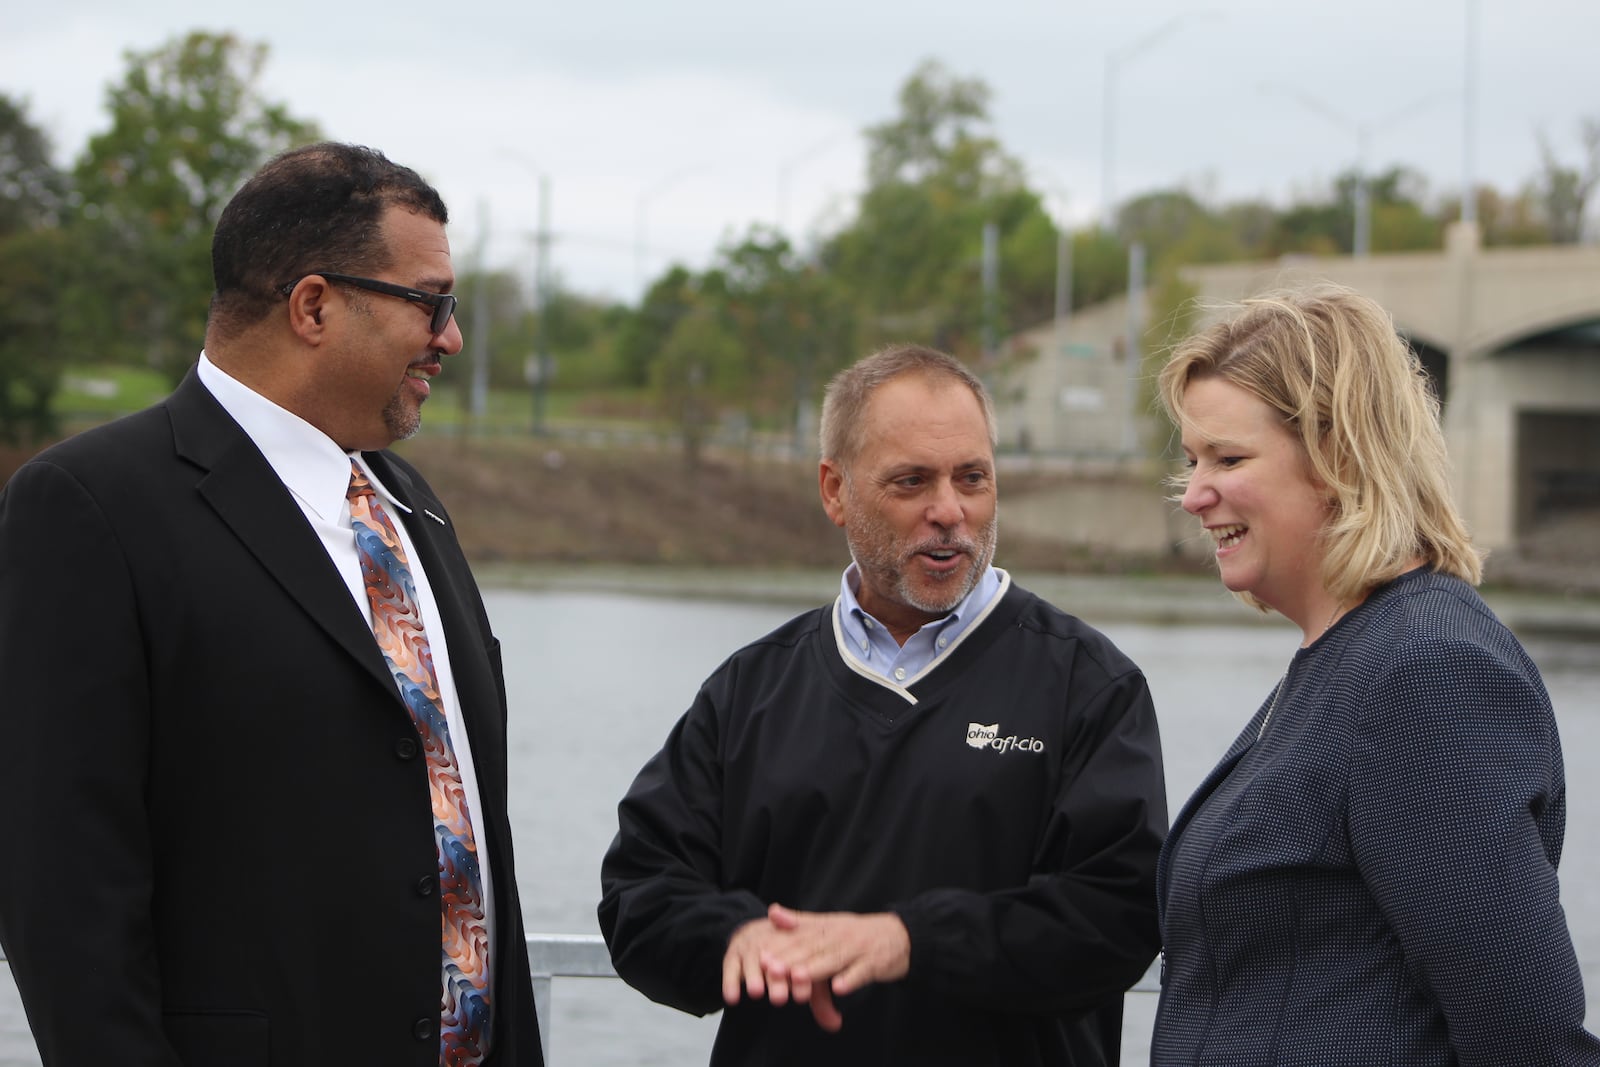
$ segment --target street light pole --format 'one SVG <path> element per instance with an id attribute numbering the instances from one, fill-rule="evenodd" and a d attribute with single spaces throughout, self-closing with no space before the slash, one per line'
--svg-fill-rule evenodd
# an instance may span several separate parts
<path id="1" fill-rule="evenodd" d="M 672 173 L 641 192 L 636 201 L 635 236 L 635 257 L 636 283 L 643 295 L 646 280 L 647 234 L 647 215 L 649 202 L 695 171 L 699 167 L 688 167 Z"/>
<path id="2" fill-rule="evenodd" d="M 1115 100 L 1117 80 L 1122 64 L 1149 49 L 1176 30 L 1181 23 L 1195 16 L 1214 13 L 1201 11 L 1187 11 L 1174 15 L 1158 27 L 1127 45 L 1106 54 L 1102 97 L 1101 166 L 1101 204 L 1104 227 L 1108 232 L 1114 228 L 1116 221 L 1116 197 L 1113 184 L 1116 109 Z"/>
<path id="3" fill-rule="evenodd" d="M 502 155 L 519 163 L 536 181 L 538 229 L 534 233 L 535 255 L 533 278 L 533 304 L 536 316 L 534 352 L 527 358 L 523 373 L 531 391 L 532 413 L 531 431 L 536 437 L 544 432 L 545 392 L 554 364 L 547 351 L 546 319 L 550 300 L 548 283 L 551 235 L 549 223 L 550 209 L 550 176 L 533 160 L 513 149 L 501 148 Z"/>
<path id="4" fill-rule="evenodd" d="M 1058 335 L 1064 339 L 1066 327 L 1071 315 L 1072 260 L 1072 237 L 1064 221 L 1057 223 L 1057 252 L 1054 317 Z"/>
<path id="5" fill-rule="evenodd" d="M 535 286 L 536 328 L 532 392 L 533 396 L 532 431 L 535 436 L 542 436 L 545 431 L 546 392 L 554 375 L 554 362 L 549 353 L 549 335 L 547 322 L 551 303 L 549 250 L 550 240 L 550 191 L 548 175 L 541 174 L 539 178 L 538 228 L 536 240 Z"/>
<path id="6" fill-rule="evenodd" d="M 1477 52 L 1478 26 L 1478 0 L 1465 0 L 1466 25 L 1465 40 L 1465 67 L 1463 93 L 1463 184 L 1461 218 L 1463 223 L 1475 226 L 1477 219 L 1476 175 L 1475 159 Z"/>
<path id="7" fill-rule="evenodd" d="M 486 200 L 479 203 L 479 234 L 473 257 L 473 268 L 475 275 L 473 296 L 477 320 L 469 343 L 471 375 L 465 395 L 468 426 L 487 416 L 489 385 L 489 358 L 488 345 L 490 304 L 487 273 L 487 251 L 488 236 L 491 231 L 489 206 Z"/>
<path id="8" fill-rule="evenodd" d="M 1357 151 L 1355 178 L 1352 250 L 1355 257 L 1366 257 L 1370 252 L 1371 230 L 1371 214 L 1369 176 L 1369 157 L 1372 135 L 1430 104 L 1442 94 L 1438 91 L 1427 94 L 1376 119 L 1363 121 L 1352 119 L 1315 97 L 1291 86 L 1276 82 L 1265 82 L 1260 87 L 1261 91 L 1279 93 L 1293 98 L 1308 110 L 1355 135 Z"/>
<path id="9" fill-rule="evenodd" d="M 1055 208 L 1049 213 L 1056 233 L 1057 247 L 1054 299 L 1054 319 L 1058 337 L 1064 338 L 1064 332 L 1071 313 L 1072 267 L 1072 237 L 1068 222 L 1068 196 L 1063 185 L 1050 175 L 1046 180 L 1047 186 L 1055 201 Z"/>
<path id="10" fill-rule="evenodd" d="M 801 152 L 781 162 L 778 171 L 777 191 L 776 226 L 780 234 L 784 232 L 787 222 L 789 184 L 792 173 L 799 165 L 808 162 L 821 154 L 849 134 L 851 130 L 840 130 L 813 144 Z"/>

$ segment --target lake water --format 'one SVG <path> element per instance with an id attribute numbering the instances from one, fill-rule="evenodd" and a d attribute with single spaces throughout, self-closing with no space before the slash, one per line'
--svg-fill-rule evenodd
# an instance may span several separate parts
<path id="1" fill-rule="evenodd" d="M 485 600 L 504 647 L 511 700 L 511 803 L 526 927 L 532 933 L 597 933 L 598 867 L 615 828 L 615 805 L 641 764 L 655 751 L 704 678 L 731 651 L 793 615 L 792 605 L 712 602 L 584 593 L 488 591 Z M 1298 640 L 1297 630 L 1251 625 L 1151 625 L 1098 620 L 1085 613 L 1146 670 L 1160 716 L 1170 805 L 1174 812 L 1213 764 L 1280 675 Z M 1591 1030 L 1600 1018 L 1600 658 L 1592 641 L 1529 639 L 1525 644 L 1543 672 L 1557 710 L 1567 764 L 1569 815 L 1562 875 L 1563 898 L 1585 976 Z M 551 1061 L 557 1067 L 694 1067 L 707 1061 L 717 1017 L 698 1019 L 652 1004 L 616 980 L 570 979 L 555 983 Z M 0 977 L 0 1067 L 40 1067 L 8 973 Z M 1123 1063 L 1145 1065 L 1156 997 L 1134 994 L 1128 999 Z"/>

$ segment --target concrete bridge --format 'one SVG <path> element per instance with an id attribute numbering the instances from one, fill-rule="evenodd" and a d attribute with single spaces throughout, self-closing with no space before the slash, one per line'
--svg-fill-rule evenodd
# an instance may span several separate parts
<path id="1" fill-rule="evenodd" d="M 1187 267 L 1182 275 L 1197 291 L 1202 325 L 1222 312 L 1215 307 L 1265 290 L 1323 280 L 1344 284 L 1374 298 L 1390 312 L 1438 384 L 1458 498 L 1479 547 L 1491 549 L 1502 564 L 1557 541 L 1563 562 L 1600 574 L 1600 248 L 1587 246 L 1482 249 L 1473 227 L 1458 225 L 1451 229 L 1444 251 L 1364 257 L 1292 258 L 1272 262 Z M 1168 429 L 1149 409 L 1149 390 L 1140 384 L 1141 362 L 1129 358 L 1149 314 L 1129 315 L 1129 301 L 1117 298 L 1012 338 L 1007 347 L 1024 355 L 997 388 L 1004 446 L 1016 451 L 1117 464 L 1138 460 L 1161 448 Z M 1157 515 L 1149 521 L 1124 521 L 1119 529 L 1149 549 L 1171 538 L 1169 518 Z M 1060 527 L 1080 502 L 1061 501 L 1039 510 L 1038 533 Z"/>
<path id="2" fill-rule="evenodd" d="M 1272 287 L 1323 279 L 1347 285 L 1379 301 L 1392 315 L 1439 384 L 1459 501 L 1481 547 L 1507 550 L 1542 526 L 1583 511 L 1600 511 L 1600 248 L 1589 246 L 1482 249 L 1472 226 L 1454 226 L 1444 252 L 1190 268 L 1184 275 L 1199 288 L 1201 303 L 1233 300 Z M 1589 557 L 1600 565 L 1600 543 Z"/>

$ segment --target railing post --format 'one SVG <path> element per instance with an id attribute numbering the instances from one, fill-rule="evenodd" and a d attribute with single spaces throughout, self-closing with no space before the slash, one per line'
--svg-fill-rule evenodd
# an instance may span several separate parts
<path id="1" fill-rule="evenodd" d="M 554 977 L 584 977 L 617 978 L 604 938 L 596 934 L 530 934 L 527 938 L 534 997 L 546 1067 L 552 1067 L 554 1060 L 551 1047 L 553 1024 L 552 989 Z"/>
<path id="2" fill-rule="evenodd" d="M 552 1062 L 551 1043 L 552 1022 L 551 1017 L 551 1006 L 553 975 L 534 972 L 532 976 L 533 993 L 539 1031 L 540 1043 L 546 1067 L 551 1067 Z M 529 938 L 530 946 L 533 939 Z"/>

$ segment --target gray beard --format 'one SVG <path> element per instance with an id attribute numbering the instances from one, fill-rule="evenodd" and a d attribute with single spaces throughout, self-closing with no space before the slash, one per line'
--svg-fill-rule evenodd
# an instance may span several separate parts
<path id="1" fill-rule="evenodd" d="M 944 589 L 946 595 L 938 601 L 928 600 L 920 594 L 909 577 L 904 566 L 895 573 L 890 587 L 900 602 L 926 614 L 938 616 L 947 615 L 971 593 L 994 558 L 997 541 L 998 507 L 991 520 L 972 543 L 983 556 L 972 555 L 973 564 L 957 589 Z M 863 558 L 872 560 L 872 553 L 863 551 L 856 538 L 847 530 L 847 543 L 853 558 L 865 577 L 867 569 L 862 563 Z"/>

